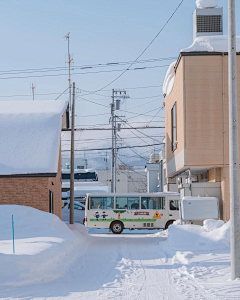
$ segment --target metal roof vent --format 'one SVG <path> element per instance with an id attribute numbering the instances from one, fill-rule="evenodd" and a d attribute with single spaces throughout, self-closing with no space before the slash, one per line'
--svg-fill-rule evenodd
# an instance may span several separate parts
<path id="1" fill-rule="evenodd" d="M 193 16 L 193 36 L 194 40 L 197 37 L 202 36 L 223 35 L 223 8 L 198 8 L 194 11 Z"/>

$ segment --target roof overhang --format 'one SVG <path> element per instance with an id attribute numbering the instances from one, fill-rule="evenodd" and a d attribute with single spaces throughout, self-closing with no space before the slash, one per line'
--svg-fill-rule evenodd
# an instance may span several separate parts
<path id="1" fill-rule="evenodd" d="M 176 71 L 177 69 L 181 59 L 184 56 L 223 56 L 221 55 L 227 56 L 228 54 L 228 52 L 216 52 L 200 51 L 195 51 L 193 52 L 180 52 L 179 56 L 178 57 L 177 61 L 174 68 L 176 73 Z M 240 55 L 240 52 L 235 53 L 238 55 Z"/>
<path id="2" fill-rule="evenodd" d="M 31 174 L 18 174 L 4 175 L 0 175 L 0 178 L 25 178 L 36 177 L 34 178 L 39 177 L 45 177 L 43 178 L 50 177 L 48 178 L 52 177 L 56 177 L 58 175 L 55 173 L 33 173 Z"/>
<path id="3" fill-rule="evenodd" d="M 186 166 L 175 172 L 169 175 L 168 174 L 168 178 L 174 178 L 178 176 L 181 177 L 185 176 L 184 177 L 189 175 L 189 171 L 190 171 L 192 176 L 195 176 L 200 175 L 205 173 L 211 169 L 216 168 L 216 166 Z"/>

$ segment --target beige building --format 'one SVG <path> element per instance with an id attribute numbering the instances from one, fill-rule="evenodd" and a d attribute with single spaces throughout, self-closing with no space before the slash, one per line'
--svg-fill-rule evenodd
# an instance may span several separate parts
<path id="1" fill-rule="evenodd" d="M 179 183 L 180 187 L 186 183 L 190 185 L 196 182 L 219 183 L 221 191 L 223 214 L 225 220 L 229 219 L 229 136 L 228 113 L 228 55 L 224 52 L 182 51 L 174 67 L 175 77 L 173 87 L 169 95 L 165 95 L 166 141 L 166 151 L 167 177 L 179 177 Z M 238 87 L 240 87 L 240 53 L 237 54 L 237 67 Z M 238 96 L 239 110 L 240 108 L 240 89 L 238 89 Z M 188 180 L 181 180 L 185 177 Z M 239 119 L 239 129 L 240 127 L 240 117 Z"/>
<path id="2" fill-rule="evenodd" d="M 163 89 L 164 94 L 166 138 L 165 145 L 167 178 L 177 178 L 178 188 L 182 196 L 189 195 L 198 196 L 214 196 L 220 198 L 221 210 L 221 217 L 225 220 L 230 219 L 229 182 L 229 129 L 228 106 L 228 37 L 223 35 L 223 8 L 218 8 L 216 3 L 211 7 L 202 7 L 199 3 L 193 15 L 193 31 L 194 41 L 191 46 L 181 51 L 177 61 L 171 64 L 165 78 Z M 240 87 L 240 37 L 237 37 L 237 73 L 238 87 Z M 238 89 L 238 102 L 240 111 L 240 89 Z M 238 121 L 240 129 L 240 117 Z"/>

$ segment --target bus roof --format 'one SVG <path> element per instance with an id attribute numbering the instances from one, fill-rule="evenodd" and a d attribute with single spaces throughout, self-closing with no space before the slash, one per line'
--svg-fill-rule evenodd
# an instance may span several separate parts
<path id="1" fill-rule="evenodd" d="M 180 194 L 176 192 L 157 192 L 153 193 L 87 193 L 87 196 L 94 197 L 95 195 L 95 197 L 99 196 L 104 197 L 115 197 L 113 196 L 121 197 L 119 196 L 126 197 L 156 197 L 171 196 L 180 196 Z"/>

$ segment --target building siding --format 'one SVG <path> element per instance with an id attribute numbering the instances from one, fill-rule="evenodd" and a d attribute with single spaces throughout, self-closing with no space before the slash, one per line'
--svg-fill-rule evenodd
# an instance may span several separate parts
<path id="1" fill-rule="evenodd" d="M 168 163 L 171 160 L 184 149 L 184 113 L 183 90 L 183 67 L 184 59 L 180 61 L 180 62 L 176 71 L 175 81 L 174 84 L 173 89 L 169 96 L 165 96 L 165 118 L 166 148 L 166 159 Z M 176 150 L 172 153 L 172 139 L 171 134 L 172 136 L 171 130 L 172 126 L 171 113 L 171 109 L 176 101 L 177 128 L 177 142 L 178 142 Z M 167 169 L 168 174 L 169 176 L 169 172 Z"/>

